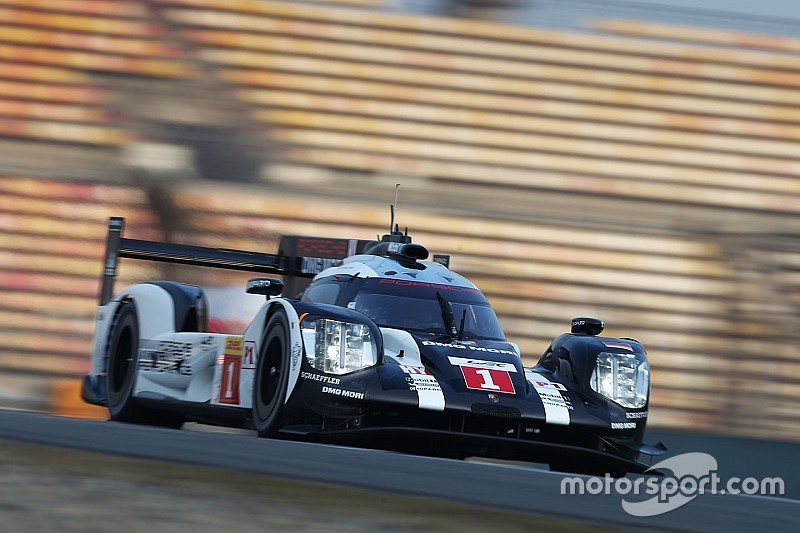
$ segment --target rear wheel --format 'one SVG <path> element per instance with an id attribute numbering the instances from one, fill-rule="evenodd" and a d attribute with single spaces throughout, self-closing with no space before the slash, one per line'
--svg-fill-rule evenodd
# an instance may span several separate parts
<path id="1" fill-rule="evenodd" d="M 138 359 L 138 320 L 135 305 L 131 302 L 122 302 L 112 327 L 108 349 L 108 406 L 110 418 L 117 421 L 134 421 L 139 418 L 133 397 L 133 390 Z"/>
<path id="2" fill-rule="evenodd" d="M 108 409 L 111 420 L 124 422 L 150 424 L 168 427 L 180 427 L 183 422 L 182 416 L 148 410 L 138 405 L 133 395 L 138 363 L 139 341 L 139 331 L 137 311 L 133 302 L 128 301 L 121 303 L 111 330 L 108 347 L 107 385 Z"/>
<path id="3" fill-rule="evenodd" d="M 283 412 L 288 384 L 290 340 L 288 318 L 283 310 L 278 310 L 269 320 L 261 343 L 253 388 L 253 424 L 260 437 L 270 437 L 275 436 L 282 426 L 283 418 Z"/>

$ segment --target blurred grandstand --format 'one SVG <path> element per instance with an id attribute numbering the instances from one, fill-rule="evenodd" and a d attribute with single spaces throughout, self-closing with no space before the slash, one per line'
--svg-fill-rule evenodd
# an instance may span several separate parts
<path id="1" fill-rule="evenodd" d="M 532 363 L 574 315 L 601 316 L 612 335 L 633 334 L 649 347 L 653 369 L 652 424 L 732 434 L 800 439 L 800 333 L 796 325 L 800 309 L 800 37 L 626 19 L 593 11 L 582 28 L 525 27 L 481 20 L 398 12 L 383 0 L 288 2 L 258 0 L 0 0 L 0 405 L 50 409 L 53 391 L 72 390 L 88 361 L 106 216 L 127 216 L 130 236 L 272 252 L 281 232 L 364 238 L 385 230 L 393 184 L 402 183 L 400 222 L 433 251 L 452 254 L 454 268 L 474 280 L 492 300 L 508 333 Z M 125 263 L 120 285 L 156 276 L 188 276 L 195 282 L 215 286 L 241 282 L 244 278 L 208 272 L 164 271 L 161 266 Z"/>

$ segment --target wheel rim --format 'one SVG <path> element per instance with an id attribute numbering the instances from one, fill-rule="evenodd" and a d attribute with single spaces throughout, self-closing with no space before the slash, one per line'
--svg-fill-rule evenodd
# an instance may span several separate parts
<path id="1" fill-rule="evenodd" d="M 258 391 L 258 402 L 261 420 L 266 420 L 271 414 L 274 409 L 279 394 L 283 369 L 283 341 L 277 336 L 270 339 L 264 354 L 264 358 L 260 371 Z"/>
<path id="2" fill-rule="evenodd" d="M 123 392 L 134 363 L 133 342 L 132 332 L 130 327 L 124 327 L 121 332 L 115 348 L 115 353 L 112 365 L 111 384 L 111 391 L 118 394 Z"/>

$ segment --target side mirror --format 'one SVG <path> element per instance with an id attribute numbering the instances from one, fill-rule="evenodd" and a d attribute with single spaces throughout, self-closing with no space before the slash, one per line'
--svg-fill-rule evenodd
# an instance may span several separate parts
<path id="1" fill-rule="evenodd" d="M 576 334 L 594 336 L 600 334 L 604 328 L 604 321 L 595 318 L 585 317 L 572 318 L 571 329 L 571 333 Z"/>
<path id="2" fill-rule="evenodd" d="M 284 289 L 284 282 L 275 278 L 253 278 L 248 281 L 246 291 L 249 294 L 258 294 L 266 296 L 268 300 L 270 296 L 276 296 L 282 293 Z"/>

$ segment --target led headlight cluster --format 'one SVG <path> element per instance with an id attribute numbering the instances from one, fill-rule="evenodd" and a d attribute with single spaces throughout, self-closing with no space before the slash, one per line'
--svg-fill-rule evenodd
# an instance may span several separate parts
<path id="1" fill-rule="evenodd" d="M 314 368 L 325 373 L 336 374 L 344 374 L 374 365 L 376 361 L 377 348 L 369 327 L 363 324 L 346 322 L 328 319 L 316 319 L 302 321 L 302 334 L 307 361 Z"/>
<path id="2" fill-rule="evenodd" d="M 590 380 L 591 388 L 596 392 L 627 408 L 639 408 L 644 407 L 647 401 L 649 386 L 649 365 L 644 355 L 633 353 L 614 353 L 602 352 L 598 354 L 595 368 L 592 373 Z"/>

